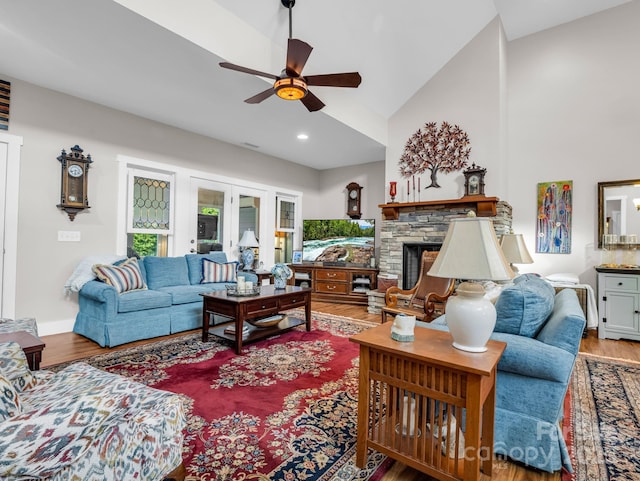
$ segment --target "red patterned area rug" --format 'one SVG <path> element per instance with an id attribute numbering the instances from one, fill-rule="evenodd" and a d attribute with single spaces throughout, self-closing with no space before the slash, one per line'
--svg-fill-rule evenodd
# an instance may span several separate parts
<path id="1" fill-rule="evenodd" d="M 565 426 L 574 473 L 563 472 L 562 481 L 640 481 L 640 363 L 584 354 L 580 353 L 577 360 L 570 387 L 569 414 L 565 413 L 565 420 L 569 421 L 570 426 Z"/>
<path id="2" fill-rule="evenodd" d="M 152 387 L 177 393 L 183 397 L 188 414 L 188 427 L 185 440 L 184 459 L 189 481 L 258 480 L 377 481 L 392 464 L 384 455 L 371 451 L 365 469 L 355 467 L 355 453 L 358 377 L 358 345 L 350 342 L 348 337 L 372 326 L 367 322 L 313 312 L 311 333 L 300 328 L 244 347 L 243 355 L 237 356 L 229 345 L 212 341 L 202 343 L 200 334 L 192 334 L 143 346 L 97 356 L 84 360 L 94 366 L 129 377 Z"/>

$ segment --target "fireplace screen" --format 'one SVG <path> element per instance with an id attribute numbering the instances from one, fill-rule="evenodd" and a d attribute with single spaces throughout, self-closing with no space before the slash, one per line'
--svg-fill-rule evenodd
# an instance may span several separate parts
<path id="1" fill-rule="evenodd" d="M 402 283 L 402 289 L 410 289 L 417 283 L 420 267 L 420 262 L 423 252 L 426 251 L 436 252 L 440 250 L 441 244 L 439 243 L 403 243 L 403 260 Z"/>

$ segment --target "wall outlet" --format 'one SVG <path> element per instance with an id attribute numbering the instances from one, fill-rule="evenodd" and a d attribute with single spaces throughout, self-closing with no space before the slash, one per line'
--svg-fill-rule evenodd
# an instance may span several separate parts
<path id="1" fill-rule="evenodd" d="M 80 242 L 81 238 L 81 234 L 80 231 L 58 231 L 58 241 L 63 242 Z"/>

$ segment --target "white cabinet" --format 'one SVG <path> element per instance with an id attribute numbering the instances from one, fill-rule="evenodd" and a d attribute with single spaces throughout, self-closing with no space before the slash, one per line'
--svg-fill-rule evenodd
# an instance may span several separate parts
<path id="1" fill-rule="evenodd" d="M 599 313 L 600 317 L 598 331 L 598 338 L 640 340 L 640 270 L 597 268 L 598 274 L 598 293 Z"/>

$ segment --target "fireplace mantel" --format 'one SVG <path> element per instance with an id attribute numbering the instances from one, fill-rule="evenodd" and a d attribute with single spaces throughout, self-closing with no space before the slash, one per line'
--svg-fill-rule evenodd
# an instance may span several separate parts
<path id="1" fill-rule="evenodd" d="M 469 205 L 474 208 L 478 217 L 492 217 L 496 216 L 496 205 L 499 200 L 497 197 L 473 196 L 466 196 L 458 199 L 442 200 L 415 202 L 379 204 L 379 206 L 382 210 L 382 216 L 383 220 L 398 220 L 400 211 L 403 210 L 412 210 L 430 206 L 441 206 L 445 207 L 452 206 Z"/>
<path id="2" fill-rule="evenodd" d="M 510 231 L 512 224 L 512 209 L 510 205 L 496 197 L 470 196 L 451 200 L 438 200 L 418 202 L 396 203 L 391 203 L 379 205 L 382 210 L 382 217 L 378 258 L 380 275 L 396 275 L 402 289 L 407 289 L 413 286 L 404 286 L 404 244 L 436 244 L 441 245 L 444 241 L 451 221 L 467 214 L 472 211 L 479 216 L 490 217 L 497 235 L 501 235 Z"/>

